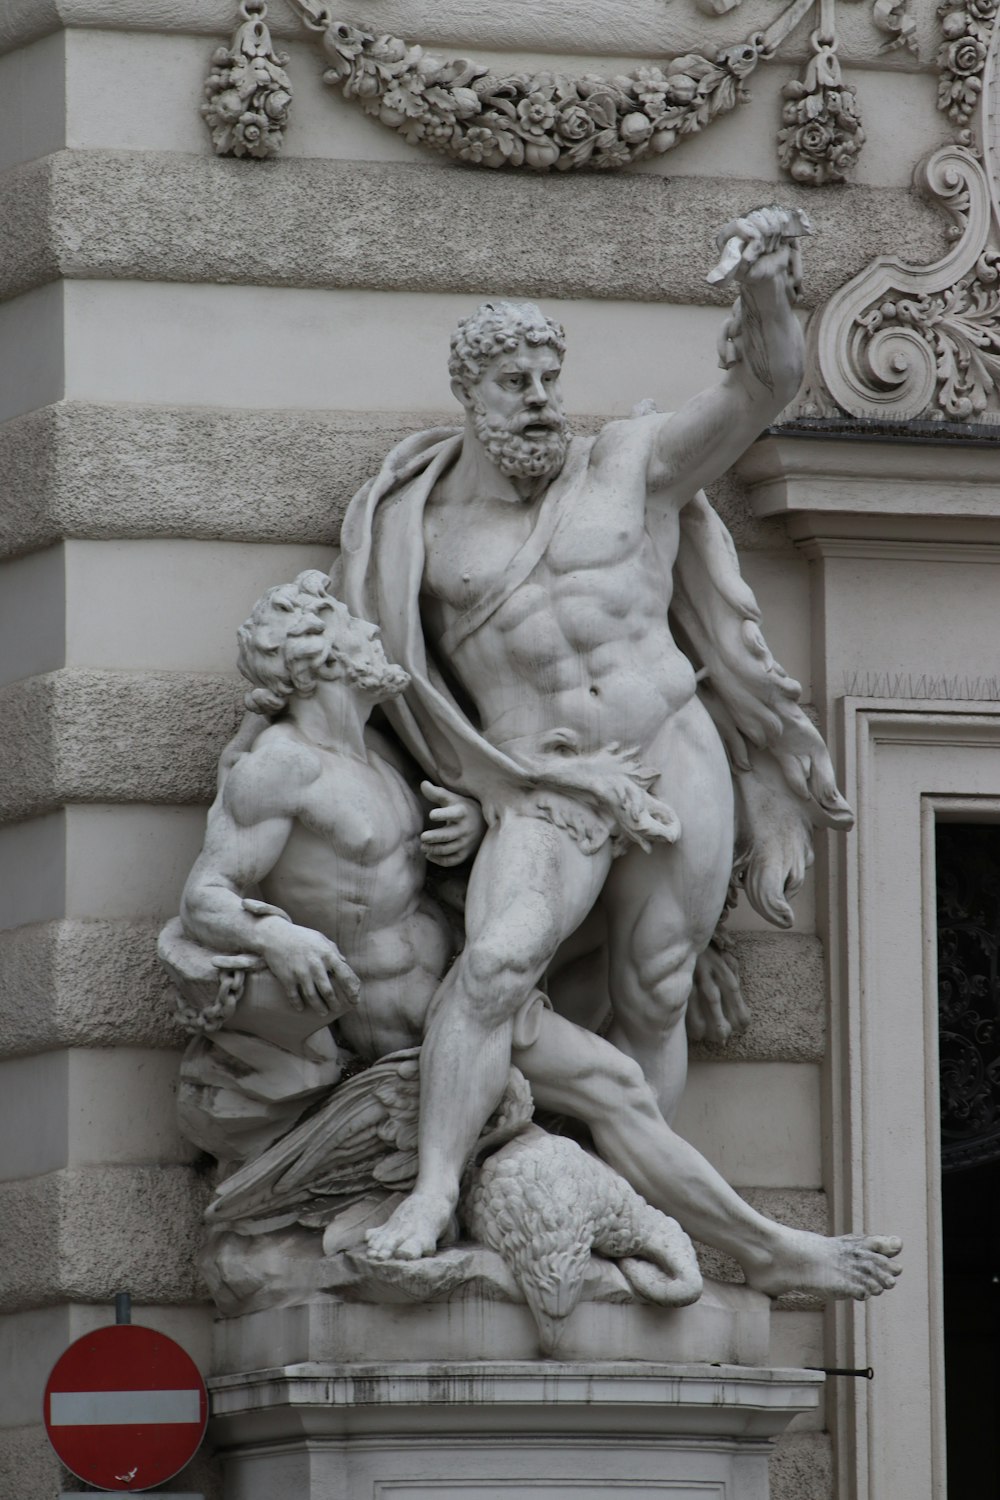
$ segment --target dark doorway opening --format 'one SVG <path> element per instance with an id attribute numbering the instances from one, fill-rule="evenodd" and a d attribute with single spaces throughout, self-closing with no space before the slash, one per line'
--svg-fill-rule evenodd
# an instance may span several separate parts
<path id="1" fill-rule="evenodd" d="M 948 1500 L 1000 1500 L 1000 825 L 938 824 L 936 840 L 941 1116 L 942 1206 Z"/>

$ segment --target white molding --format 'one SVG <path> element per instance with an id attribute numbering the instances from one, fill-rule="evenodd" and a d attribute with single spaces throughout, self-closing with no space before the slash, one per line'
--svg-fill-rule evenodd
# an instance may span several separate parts
<path id="1" fill-rule="evenodd" d="M 801 545 L 807 556 L 847 555 L 898 559 L 919 557 L 931 545 L 936 560 L 995 562 L 1000 539 L 1000 444 L 977 440 L 873 441 L 859 442 L 823 434 L 805 435 L 776 431 L 758 440 L 737 463 L 737 471 L 749 488 L 752 509 L 759 518 L 783 517 L 791 538 Z"/>
<path id="2" fill-rule="evenodd" d="M 839 1382 L 834 1394 L 841 1494 L 854 1500 L 944 1500 L 945 1470 L 941 1281 L 934 825 L 938 817 L 1000 818 L 1000 710 L 999 705 L 846 698 L 839 702 L 845 792 L 858 812 L 857 831 L 832 845 L 825 906 L 833 1004 L 830 1038 L 831 1206 L 836 1230 L 879 1229 L 903 1234 L 905 1274 L 890 1298 L 860 1307 L 841 1307 L 834 1313 L 837 1364 L 876 1369 L 873 1383 Z"/>

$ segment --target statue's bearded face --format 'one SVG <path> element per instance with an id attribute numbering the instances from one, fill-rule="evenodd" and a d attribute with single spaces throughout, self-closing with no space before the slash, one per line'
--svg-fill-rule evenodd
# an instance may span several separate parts
<path id="1" fill-rule="evenodd" d="M 569 437 L 559 384 L 561 362 L 557 351 L 548 345 L 533 346 L 522 342 L 516 352 L 499 354 L 488 363 L 481 378 L 470 391 L 470 413 L 477 437 L 499 470 L 510 478 L 539 478 L 557 474 L 565 459 Z"/>
<path id="2" fill-rule="evenodd" d="M 345 609 L 331 619 L 325 631 L 329 649 L 319 668 L 319 677 L 343 678 L 376 702 L 398 696 L 409 684 L 409 676 L 403 669 L 389 662 L 383 649 L 378 628 L 374 625 L 349 615 Z"/>

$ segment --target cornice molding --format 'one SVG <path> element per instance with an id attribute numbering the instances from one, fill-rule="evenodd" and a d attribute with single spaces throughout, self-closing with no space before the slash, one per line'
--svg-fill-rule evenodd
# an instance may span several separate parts
<path id="1" fill-rule="evenodd" d="M 495 7 L 472 8 L 462 0 L 440 0 L 435 6 L 418 9 L 411 0 L 378 0 L 376 18 L 381 28 L 410 35 L 422 44 L 457 48 L 633 58 L 682 54 L 702 46 L 707 32 L 718 33 L 719 45 L 731 45 L 746 31 L 764 30 L 774 19 L 775 0 L 744 0 L 739 16 L 713 23 L 693 5 L 676 3 L 668 10 L 663 0 L 634 0 L 627 8 L 603 0 L 582 12 L 560 0 L 524 0 Z M 233 0 L 4 0 L 0 8 L 0 54 L 64 29 L 94 29 L 200 35 L 220 41 L 231 33 L 236 7 Z M 913 12 L 918 53 L 903 47 L 881 51 L 884 38 L 873 24 L 870 6 L 845 4 L 838 26 L 840 59 L 845 65 L 896 72 L 929 72 L 938 41 L 932 6 L 917 5 Z M 274 36 L 286 40 L 302 37 L 302 30 L 287 0 L 269 0 L 268 24 Z M 809 26 L 792 34 L 783 54 L 787 61 L 803 61 L 809 54 Z"/>
<path id="2" fill-rule="evenodd" d="M 737 472 L 748 487 L 751 505 L 758 518 L 782 516 L 790 536 L 809 555 L 914 556 L 932 546 L 935 556 L 971 562 L 996 561 L 1000 544 L 1000 445 L 921 442 L 857 442 L 827 435 L 805 437 L 777 432 L 757 441 L 738 463 Z"/>

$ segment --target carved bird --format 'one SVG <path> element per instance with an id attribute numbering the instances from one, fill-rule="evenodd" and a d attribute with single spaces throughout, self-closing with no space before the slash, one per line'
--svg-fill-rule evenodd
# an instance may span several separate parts
<path id="1" fill-rule="evenodd" d="M 702 1280 L 691 1240 L 676 1222 L 649 1205 L 614 1170 L 567 1138 L 549 1134 L 533 1124 L 467 1174 L 460 1213 L 471 1238 L 497 1251 L 508 1265 L 523 1294 L 539 1330 L 542 1353 L 553 1355 L 567 1318 L 580 1300 L 592 1250 L 617 1262 L 628 1283 L 643 1299 L 666 1306 L 685 1306 L 701 1296 Z"/>
<path id="2" fill-rule="evenodd" d="M 339 1084 L 322 1105 L 269 1148 L 222 1180 L 206 1213 L 206 1221 L 220 1228 L 239 1228 L 241 1233 L 262 1232 L 295 1223 L 325 1229 L 323 1247 L 327 1256 L 362 1244 L 367 1229 L 382 1223 L 413 1186 L 416 1178 L 419 1105 L 419 1048 L 414 1048 L 389 1055 Z M 531 1118 L 531 1092 L 521 1074 L 512 1067 L 503 1098 L 485 1128 L 480 1150 L 503 1142 Z"/>

